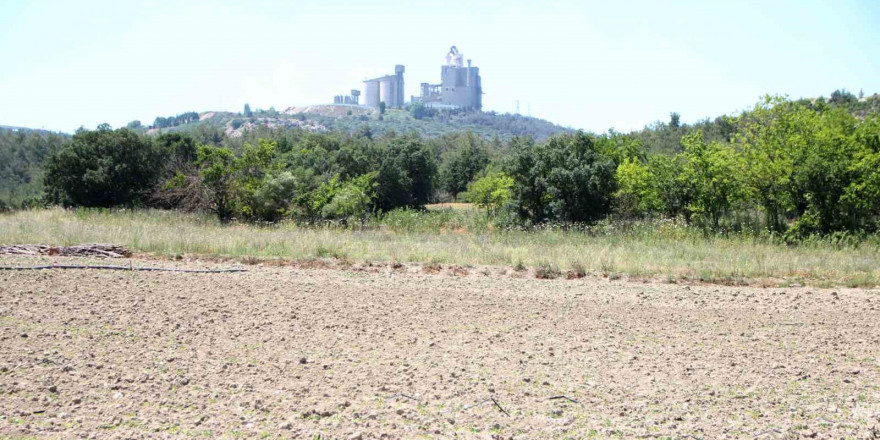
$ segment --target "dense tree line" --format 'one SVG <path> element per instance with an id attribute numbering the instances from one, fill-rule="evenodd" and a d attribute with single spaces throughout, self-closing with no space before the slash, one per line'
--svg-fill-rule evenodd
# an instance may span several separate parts
<path id="1" fill-rule="evenodd" d="M 70 143 L 47 161 L 47 196 L 51 201 L 69 206 L 127 206 L 144 205 L 171 208 L 213 210 L 220 218 L 275 221 L 283 218 L 316 219 L 362 217 L 373 211 L 423 207 L 433 196 L 437 170 L 436 155 L 424 140 L 414 135 L 390 135 L 378 140 L 343 135 L 299 133 L 295 136 L 246 142 L 238 149 L 214 145 L 196 145 L 191 137 L 175 133 L 155 137 L 139 136 L 126 128 L 115 130 L 103 125 L 94 131 L 82 130 L 74 135 Z"/>
<path id="2" fill-rule="evenodd" d="M 628 216 L 662 215 L 671 217 L 678 216 L 716 230 L 747 228 L 783 233 L 792 238 L 843 231 L 876 231 L 880 207 L 880 115 L 871 112 L 863 120 L 844 108 L 820 103 L 806 104 L 769 97 L 749 111 L 729 121 L 734 128 L 729 141 L 710 140 L 698 129 L 682 136 L 682 151 L 676 154 L 645 157 L 624 156 L 617 167 L 617 214 Z"/>
<path id="3" fill-rule="evenodd" d="M 175 116 L 165 117 L 157 117 L 154 121 L 153 128 L 166 128 L 173 127 L 199 121 L 199 115 L 195 112 L 186 112 Z"/>
<path id="4" fill-rule="evenodd" d="M 557 135 L 541 142 L 529 137 L 490 140 L 468 132 L 425 138 L 415 133 L 400 134 L 390 131 L 377 135 L 367 125 L 354 133 L 310 133 L 304 130 L 258 128 L 231 139 L 207 126 L 200 131 L 149 136 L 126 128 L 114 130 L 107 126 L 77 132 L 63 147 L 35 147 L 34 154 L 50 157 L 45 166 L 45 201 L 70 206 L 151 206 L 174 209 L 211 210 L 221 218 L 253 221 L 355 219 L 400 208 L 420 208 L 430 202 L 458 200 L 474 202 L 505 221 L 535 224 L 546 222 L 579 223 L 604 219 L 672 218 L 713 231 L 748 230 L 779 234 L 792 239 L 845 231 L 876 232 L 880 211 L 880 116 L 874 110 L 861 115 L 842 91 L 829 100 L 795 101 L 769 97 L 744 113 L 685 125 L 675 113 L 668 121 L 628 135 L 613 131 L 600 135 L 577 132 Z M 870 100 L 855 101 L 864 107 Z"/>

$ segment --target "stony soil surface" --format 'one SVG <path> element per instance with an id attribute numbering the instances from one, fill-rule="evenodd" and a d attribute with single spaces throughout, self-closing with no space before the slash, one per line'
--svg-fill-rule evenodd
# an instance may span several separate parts
<path id="1" fill-rule="evenodd" d="M 506 269 L 354 267 L 344 270 L 250 266 L 247 273 L 201 274 L 67 270 L 0 272 L 0 438 L 302 438 L 306 439 L 439 438 L 872 438 L 880 438 L 880 290 L 752 288 L 629 282 L 598 278 L 546 280 L 512 277 Z M 134 260 L 135 265 L 218 268 L 225 265 Z M 0 265 L 46 264 L 50 258 L 2 257 Z"/>

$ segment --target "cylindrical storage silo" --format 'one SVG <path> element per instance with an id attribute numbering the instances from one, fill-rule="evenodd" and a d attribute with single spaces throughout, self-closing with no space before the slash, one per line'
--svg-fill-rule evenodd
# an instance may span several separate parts
<path id="1" fill-rule="evenodd" d="M 395 105 L 394 97 L 395 87 L 392 80 L 388 79 L 381 82 L 381 98 L 380 100 L 386 104 L 386 107 L 390 108 Z"/>
<path id="2" fill-rule="evenodd" d="M 365 82 L 365 103 L 367 106 L 376 108 L 379 107 L 380 99 L 380 83 L 376 81 Z"/>

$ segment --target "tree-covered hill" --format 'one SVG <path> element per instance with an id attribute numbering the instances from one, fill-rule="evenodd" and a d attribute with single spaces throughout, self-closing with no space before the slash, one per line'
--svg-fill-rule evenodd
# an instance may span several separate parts
<path id="1" fill-rule="evenodd" d="M 40 198 L 43 191 L 44 162 L 48 156 L 60 149 L 62 145 L 69 137 L 68 135 L 38 130 L 33 130 L 20 128 L 0 127 L 0 210 L 6 205 L 18 206 Z"/>
<path id="2" fill-rule="evenodd" d="M 273 108 L 268 110 L 247 110 L 239 113 L 210 111 L 199 114 L 195 118 L 193 112 L 167 117 L 159 117 L 150 127 L 142 127 L 139 122 L 130 124 L 149 133 L 210 131 L 220 133 L 228 137 L 238 137 L 250 130 L 258 128 L 300 128 L 313 132 L 342 132 L 351 134 L 366 131 L 379 135 L 392 131 L 399 133 L 415 132 L 424 137 L 432 138 L 455 132 L 472 132 L 482 138 L 508 140 L 515 136 L 528 136 L 538 140 L 545 140 L 554 134 L 574 131 L 542 119 L 513 114 L 502 114 L 494 112 L 452 111 L 446 110 L 438 111 L 412 105 L 406 109 L 389 109 L 383 112 L 362 107 L 345 105 L 320 105 L 301 107 L 291 107 L 281 112 Z"/>

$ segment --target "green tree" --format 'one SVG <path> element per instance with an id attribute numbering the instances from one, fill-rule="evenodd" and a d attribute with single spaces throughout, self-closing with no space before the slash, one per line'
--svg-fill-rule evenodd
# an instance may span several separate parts
<path id="1" fill-rule="evenodd" d="M 378 167 L 377 186 L 377 208 L 382 211 L 388 211 L 396 208 L 405 207 L 421 208 L 430 201 L 433 191 L 433 183 L 437 172 L 437 168 L 433 153 L 425 146 L 421 139 L 415 136 L 403 136 L 392 139 L 381 154 L 382 158 Z"/>
<path id="2" fill-rule="evenodd" d="M 487 175 L 474 181 L 468 186 L 467 195 L 467 200 L 486 210 L 488 215 L 494 215 L 503 207 L 507 204 L 511 197 L 511 193 L 514 186 L 514 179 L 502 172 L 495 172 Z"/>
<path id="3" fill-rule="evenodd" d="M 249 118 L 253 116 L 253 113 L 248 103 L 245 103 L 244 105 L 243 116 Z"/>
<path id="4" fill-rule="evenodd" d="M 489 155 L 479 138 L 470 131 L 466 136 L 459 138 L 459 144 L 457 149 L 444 164 L 440 175 L 440 179 L 444 190 L 448 192 L 454 197 L 466 190 L 468 185 L 478 173 L 484 170 L 489 163 Z"/>
<path id="5" fill-rule="evenodd" d="M 718 229 L 722 218 L 729 213 L 736 203 L 742 199 L 743 190 L 739 175 L 742 165 L 735 151 L 730 145 L 717 142 L 706 143 L 703 139 L 702 132 L 696 131 L 685 136 L 682 140 L 685 150 L 684 155 L 687 160 L 683 170 L 684 182 L 693 189 L 693 199 L 688 208 L 703 220 L 710 228 Z"/>
<path id="6" fill-rule="evenodd" d="M 810 136 L 804 136 L 804 130 L 814 124 L 815 114 L 807 108 L 789 105 L 783 98 L 766 97 L 764 101 L 755 106 L 753 110 L 740 118 L 735 140 L 743 159 L 742 175 L 745 188 L 761 207 L 765 215 L 765 224 L 768 229 L 774 231 L 784 231 L 786 227 L 784 214 L 793 208 L 790 186 L 796 158 L 799 153 L 807 149 Z"/>
<path id="7" fill-rule="evenodd" d="M 597 220 L 610 212 L 612 199 L 616 186 L 614 176 L 616 168 L 612 160 L 598 151 L 591 137 L 582 132 L 568 135 L 558 135 L 541 144 L 519 141 L 514 143 L 512 155 L 506 167 L 506 172 L 514 179 L 513 202 L 522 218 L 534 221 L 555 220 L 569 222 L 585 222 Z"/>
<path id="8" fill-rule="evenodd" d="M 872 205 L 876 206 L 876 199 L 871 198 L 876 180 L 877 169 L 873 167 L 878 123 L 875 116 L 862 121 L 840 107 L 821 110 L 813 120 L 802 128 L 808 138 L 804 149 L 798 152 L 792 177 L 792 197 L 798 218 L 790 231 L 790 236 L 801 237 L 812 234 L 825 234 L 836 231 L 850 231 L 871 228 Z"/>
<path id="9" fill-rule="evenodd" d="M 48 198 L 53 202 L 69 206 L 108 207 L 122 205 L 129 206 L 138 204 L 156 183 L 163 168 L 163 155 L 150 138 L 138 135 L 127 129 L 112 130 L 109 125 L 103 124 L 93 131 L 81 129 L 72 137 L 71 142 L 49 157 L 46 167 L 45 185 Z"/>
<path id="10" fill-rule="evenodd" d="M 615 204 L 617 213 L 627 217 L 634 217 L 647 215 L 661 208 L 661 200 L 657 190 L 654 177 L 649 166 L 636 159 L 627 158 L 617 167 L 616 176 L 618 188 L 615 194 Z"/>
<path id="11" fill-rule="evenodd" d="M 257 199 L 257 193 L 261 191 L 267 175 L 272 172 L 271 166 L 277 152 L 277 142 L 266 139 L 259 139 L 257 145 L 245 144 L 241 156 L 235 160 L 232 167 L 234 175 L 233 184 L 239 212 L 246 218 L 255 219 L 264 219 L 259 216 L 261 201 Z"/>
<path id="12" fill-rule="evenodd" d="M 657 209 L 669 218 L 675 218 L 682 214 L 689 223 L 691 214 L 689 208 L 693 195 L 693 191 L 688 185 L 683 171 L 686 160 L 683 155 L 653 155 L 648 158 L 647 165 L 650 175 L 651 193 L 656 196 L 658 204 Z"/>
<path id="13" fill-rule="evenodd" d="M 378 172 L 371 172 L 345 182 L 338 187 L 332 197 L 332 199 L 321 208 L 321 213 L 324 218 L 346 219 L 356 217 L 360 218 L 362 222 L 369 212 L 376 196 L 376 189 L 377 185 L 376 180 Z"/>
<path id="14" fill-rule="evenodd" d="M 623 134 L 611 128 L 608 133 L 593 139 L 596 145 L 596 149 L 604 155 L 612 159 L 616 166 L 628 159 L 638 160 L 643 162 L 647 160 L 647 152 L 641 140 L 633 135 Z"/>
<path id="15" fill-rule="evenodd" d="M 298 194 L 302 194 L 303 186 L 299 179 L 292 173 L 287 170 L 276 175 L 268 175 L 264 177 L 263 181 L 254 191 L 251 201 L 251 209 L 252 217 L 257 219 L 274 222 L 293 214 L 294 204 Z"/>
<path id="16" fill-rule="evenodd" d="M 833 105 L 841 105 L 846 106 L 855 103 L 858 99 L 856 96 L 845 89 L 838 89 L 833 92 L 830 97 L 829 102 Z"/>
<path id="17" fill-rule="evenodd" d="M 386 104 L 383 100 L 379 105 L 380 115 L 384 115 L 386 112 Z"/>
<path id="18" fill-rule="evenodd" d="M 234 184 L 236 159 L 234 153 L 226 148 L 210 146 L 199 146 L 196 163 L 199 167 L 199 172 L 208 194 L 211 208 L 223 222 L 231 219 L 235 211 Z"/>
<path id="19" fill-rule="evenodd" d="M 676 112 L 672 112 L 671 114 L 670 112 L 670 119 L 669 126 L 674 129 L 676 129 L 680 128 L 681 124 L 680 123 L 680 114 Z"/>
<path id="20" fill-rule="evenodd" d="M 156 146 L 169 164 L 169 168 L 175 170 L 187 167 L 197 159 L 197 146 L 195 140 L 187 134 L 175 133 L 165 133 L 155 137 Z"/>

